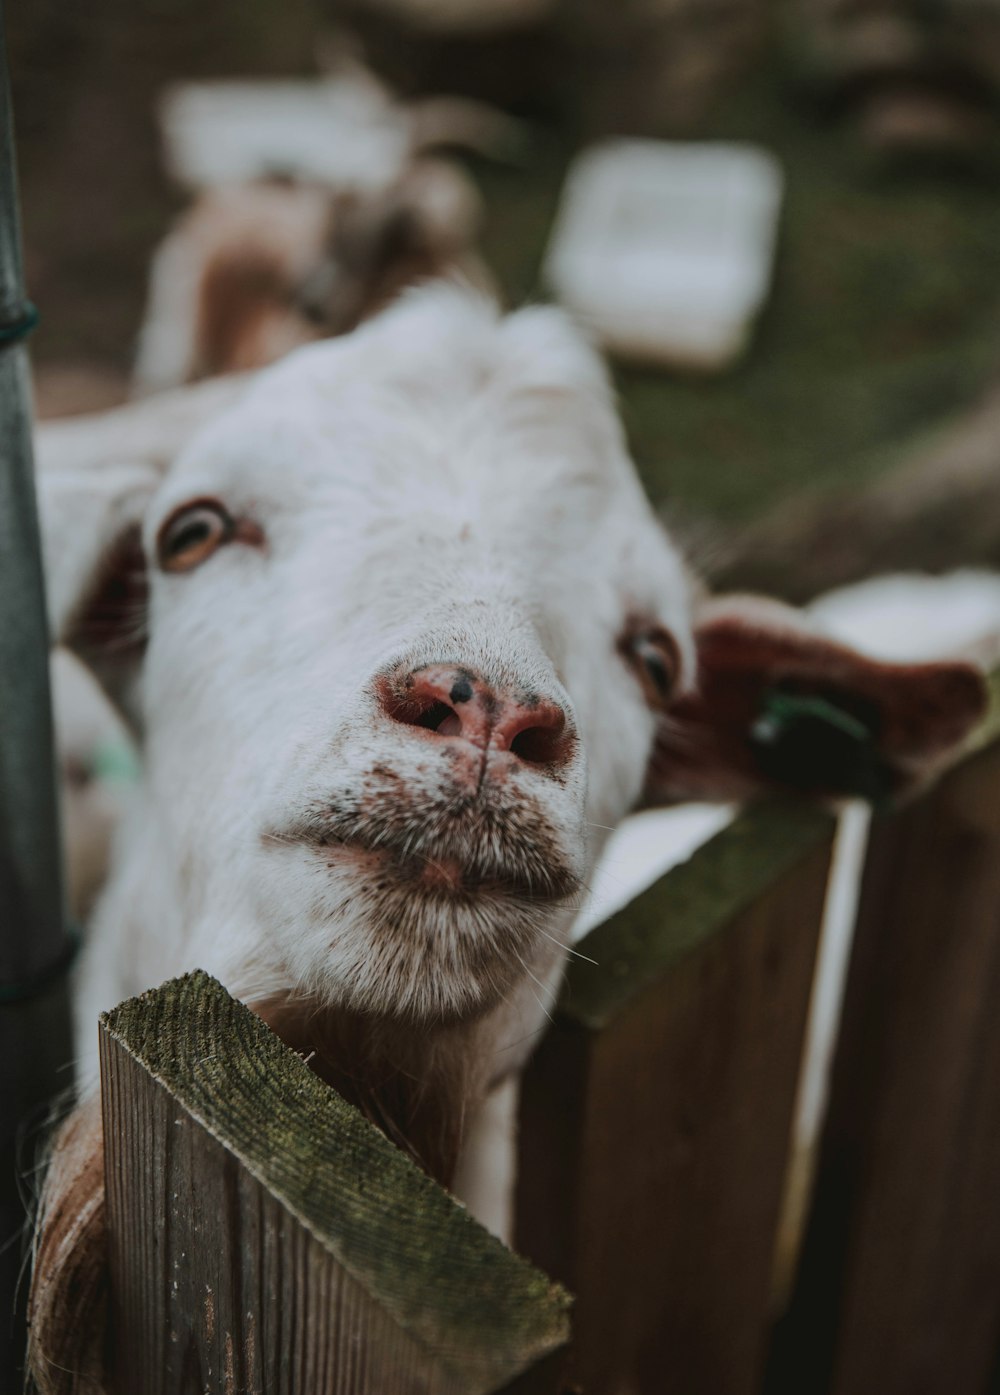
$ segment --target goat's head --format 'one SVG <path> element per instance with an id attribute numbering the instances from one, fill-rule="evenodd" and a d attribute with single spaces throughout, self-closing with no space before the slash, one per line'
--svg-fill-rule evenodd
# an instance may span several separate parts
<path id="1" fill-rule="evenodd" d="M 143 729 L 151 853 L 172 870 L 160 887 L 173 899 L 185 956 L 253 995 L 250 984 L 294 986 L 348 1007 L 428 1021 L 476 1016 L 555 960 L 607 831 L 643 799 L 740 792 L 768 782 L 831 791 L 838 772 L 821 740 L 814 766 L 808 729 L 792 767 L 758 760 L 751 734 L 768 686 L 841 704 L 863 724 L 891 780 L 902 785 L 965 731 L 983 707 L 978 675 L 960 664 L 901 669 L 875 664 L 807 634 L 787 610 L 703 601 L 637 484 L 601 365 L 558 312 L 531 309 L 507 318 L 453 288 L 418 293 L 349 337 L 302 350 L 259 377 L 239 402 L 206 425 L 175 458 L 86 470 L 44 471 L 51 598 L 57 632 L 80 650 Z"/>

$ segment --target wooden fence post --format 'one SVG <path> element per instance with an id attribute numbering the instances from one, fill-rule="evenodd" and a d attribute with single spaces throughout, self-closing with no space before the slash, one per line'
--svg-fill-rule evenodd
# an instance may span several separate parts
<path id="1" fill-rule="evenodd" d="M 569 1373 L 589 1395 L 750 1395 L 758 1386 L 768 1330 L 772 1263 L 832 840 L 833 819 L 818 810 L 774 804 L 744 815 L 581 943 L 597 966 L 575 959 L 553 1025 L 529 1067 L 523 1089 L 517 1247 L 571 1287 L 577 1297 Z"/>
<path id="2" fill-rule="evenodd" d="M 568 1295 L 496 1240 L 276 1038 L 259 1019 L 205 974 L 195 973 L 123 1004 L 102 1019 L 101 1062 L 111 1284 L 112 1365 L 122 1395 L 458 1395 L 483 1395 L 503 1389 L 523 1395 L 557 1392 L 559 1360 L 550 1356 L 568 1339 Z"/>
<path id="3" fill-rule="evenodd" d="M 873 827 L 812 1209 L 795 1294 L 778 1331 L 767 1389 L 778 1395 L 992 1395 L 996 1391 L 1000 1314 L 1000 749 L 1000 742 L 966 759 L 922 799 Z"/>

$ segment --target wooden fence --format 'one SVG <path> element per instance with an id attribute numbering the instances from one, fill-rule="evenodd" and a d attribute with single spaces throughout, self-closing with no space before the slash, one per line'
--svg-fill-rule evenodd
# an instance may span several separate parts
<path id="1" fill-rule="evenodd" d="M 122 1006 L 105 1019 L 102 1050 L 114 1331 L 119 1394 L 406 1395 L 584 1392 L 591 1395 L 996 1395 L 1000 1388 L 1000 745 L 994 716 L 971 751 L 922 800 L 875 822 L 861 888 L 859 917 L 800 1260 L 783 1313 L 774 1312 L 775 1254 L 835 822 L 822 811 L 778 804 L 749 811 L 588 937 L 582 948 L 597 964 L 575 959 L 552 1026 L 529 1067 L 522 1094 L 516 1247 L 531 1265 L 495 1241 L 215 983 L 197 974 Z"/>

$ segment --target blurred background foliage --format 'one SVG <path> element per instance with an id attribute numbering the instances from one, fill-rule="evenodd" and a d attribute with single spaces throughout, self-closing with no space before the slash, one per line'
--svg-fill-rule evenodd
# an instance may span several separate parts
<path id="1" fill-rule="evenodd" d="M 154 114 L 157 92 L 183 77 L 312 75 L 332 25 L 350 23 L 363 35 L 372 64 L 403 92 L 460 91 L 496 101 L 531 124 L 519 164 L 468 163 L 486 198 L 485 252 L 512 303 L 545 296 L 538 271 L 568 159 L 583 141 L 609 131 L 758 141 L 780 157 L 787 181 L 773 292 L 745 360 L 723 375 L 701 377 L 616 366 L 627 428 L 647 484 L 656 501 L 737 528 L 802 489 L 861 484 L 904 458 L 981 398 L 1000 368 L 1000 145 L 996 135 L 992 15 L 984 32 L 970 31 L 942 65 L 941 25 L 954 26 L 947 5 L 922 6 L 932 19 L 928 53 L 910 60 L 909 79 L 918 91 L 947 94 L 954 129 L 928 150 L 888 150 L 864 128 L 872 87 L 810 49 L 807 0 L 795 4 L 567 0 L 540 26 L 498 35 L 434 36 L 364 8 L 307 0 L 96 0 L 87 8 L 60 0 L 15 0 L 8 14 L 30 288 L 45 317 L 34 346 L 41 378 L 79 367 L 95 406 L 120 398 L 134 351 L 150 254 L 183 200 L 164 175 Z"/>

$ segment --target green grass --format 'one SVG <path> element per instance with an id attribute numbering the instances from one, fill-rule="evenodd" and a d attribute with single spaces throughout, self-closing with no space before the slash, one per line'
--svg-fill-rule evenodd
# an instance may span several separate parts
<path id="1" fill-rule="evenodd" d="M 1000 364 L 1000 159 L 994 150 L 983 155 L 978 169 L 888 168 L 864 152 L 847 125 L 818 125 L 773 76 L 761 73 L 733 95 L 716 114 L 703 136 L 758 141 L 780 156 L 787 183 L 773 292 L 744 361 L 722 376 L 690 378 L 619 365 L 616 372 L 633 449 L 654 500 L 735 522 L 755 516 L 802 487 L 863 481 L 898 458 L 927 433 L 974 401 Z M 527 169 L 478 169 L 490 212 L 485 250 L 513 301 L 544 294 L 539 267 L 569 153 L 553 135 L 539 135 Z"/>

